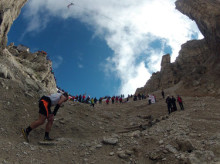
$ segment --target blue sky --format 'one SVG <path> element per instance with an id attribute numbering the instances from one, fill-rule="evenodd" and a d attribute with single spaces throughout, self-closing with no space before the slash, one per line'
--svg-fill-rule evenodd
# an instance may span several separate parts
<path id="1" fill-rule="evenodd" d="M 17 20 L 14 23 L 8 35 L 9 43 L 14 41 L 15 45 L 22 44 L 30 47 L 31 51 L 43 50 L 47 52 L 53 62 L 53 67 L 57 81 L 57 85 L 74 95 L 86 93 L 93 97 L 98 97 L 108 95 L 127 94 L 134 93 L 136 88 L 144 85 L 149 78 L 152 72 L 160 70 L 160 63 L 162 55 L 170 52 L 172 56 L 172 61 L 174 61 L 180 49 L 181 44 L 193 38 L 203 38 L 194 22 L 175 10 L 174 0 L 169 0 L 165 2 L 161 0 L 148 1 L 144 0 L 140 0 L 136 2 L 129 0 L 125 2 L 114 0 L 102 1 L 104 0 L 95 0 L 92 2 L 87 0 L 73 1 L 74 5 L 68 9 L 69 0 L 30 0 L 25 6 Z"/>

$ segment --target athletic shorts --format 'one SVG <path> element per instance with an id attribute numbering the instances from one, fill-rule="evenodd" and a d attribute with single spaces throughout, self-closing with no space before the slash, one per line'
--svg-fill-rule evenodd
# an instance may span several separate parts
<path id="1" fill-rule="evenodd" d="M 50 110 L 51 105 L 51 101 L 49 97 L 43 96 L 39 101 L 39 113 L 46 116 L 46 117 L 50 116 L 48 115 L 51 114 L 51 108 Z"/>

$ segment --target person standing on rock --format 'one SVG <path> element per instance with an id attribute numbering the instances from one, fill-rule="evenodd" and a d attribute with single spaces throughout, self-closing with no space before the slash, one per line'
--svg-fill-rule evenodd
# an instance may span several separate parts
<path id="1" fill-rule="evenodd" d="M 184 110 L 182 99 L 178 94 L 177 99 L 177 100 L 182 111 L 183 110 Z"/>
<path id="2" fill-rule="evenodd" d="M 49 133 L 53 124 L 54 117 L 57 113 L 58 110 L 62 103 L 66 102 L 68 99 L 68 95 L 65 91 L 65 93 L 58 93 L 52 94 L 48 96 L 42 96 L 39 101 L 39 119 L 31 123 L 32 124 L 25 129 L 21 129 L 22 131 L 22 133 L 26 141 L 29 142 L 28 136 L 31 131 L 44 123 L 47 118 L 48 121 L 46 125 L 45 132 L 44 140 L 46 141 L 50 141 L 53 140 L 49 137 Z M 52 113 L 51 110 L 51 106 L 55 106 L 54 110 Z"/>
<path id="3" fill-rule="evenodd" d="M 171 97 L 170 99 L 169 94 L 166 99 L 167 106 L 168 110 L 168 114 L 172 113 L 171 112 L 171 109 L 172 105 L 171 107 L 172 102 L 171 104 Z"/>

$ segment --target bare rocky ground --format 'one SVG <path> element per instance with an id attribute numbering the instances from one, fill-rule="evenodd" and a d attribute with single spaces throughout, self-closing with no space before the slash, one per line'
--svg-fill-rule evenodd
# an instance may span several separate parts
<path id="1" fill-rule="evenodd" d="M 185 163 L 201 164 L 220 163 L 220 112 L 219 108 L 220 104 L 220 98 L 208 97 L 183 97 L 184 101 L 185 111 L 180 111 L 179 107 L 177 112 L 167 115 L 167 110 L 166 105 L 159 93 L 155 92 L 158 99 L 156 104 L 148 105 L 147 99 L 135 102 L 131 101 L 130 102 L 121 104 L 97 105 L 93 108 L 88 105 L 70 101 L 65 103 L 64 107 L 60 108 L 56 118 L 50 135 L 56 139 L 53 145 L 39 145 L 38 142 L 42 140 L 44 135 L 44 126 L 39 127 L 30 133 L 30 142 L 26 143 L 20 133 L 20 128 L 28 126 L 34 120 L 38 117 L 38 100 L 39 96 L 25 93 L 15 82 L 7 79 L 1 79 L 0 84 L 0 109 L 1 113 L 0 118 L 0 163 L 17 163 L 25 164 L 36 163 L 77 163 L 89 163 L 111 164 L 114 163 L 136 163 L 145 164 L 162 163 L 166 164 Z M 165 90 L 166 94 L 170 90 Z"/>

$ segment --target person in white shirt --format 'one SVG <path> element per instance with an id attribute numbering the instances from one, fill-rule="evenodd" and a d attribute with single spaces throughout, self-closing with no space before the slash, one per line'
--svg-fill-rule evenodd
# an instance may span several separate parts
<path id="1" fill-rule="evenodd" d="M 67 101 L 68 99 L 68 93 L 64 92 L 62 95 L 62 93 L 58 93 L 52 94 L 48 96 L 42 96 L 40 100 L 39 101 L 39 117 L 36 121 L 32 122 L 30 126 L 29 126 L 25 129 L 21 129 L 22 131 L 22 133 L 26 141 L 29 142 L 28 136 L 31 131 L 44 123 L 47 118 L 48 121 L 46 125 L 44 140 L 49 141 L 54 140 L 49 137 L 49 133 L 53 124 L 54 117 L 57 113 L 58 110 L 62 103 Z M 53 113 L 50 108 L 52 107 L 50 106 L 55 106 Z"/>

